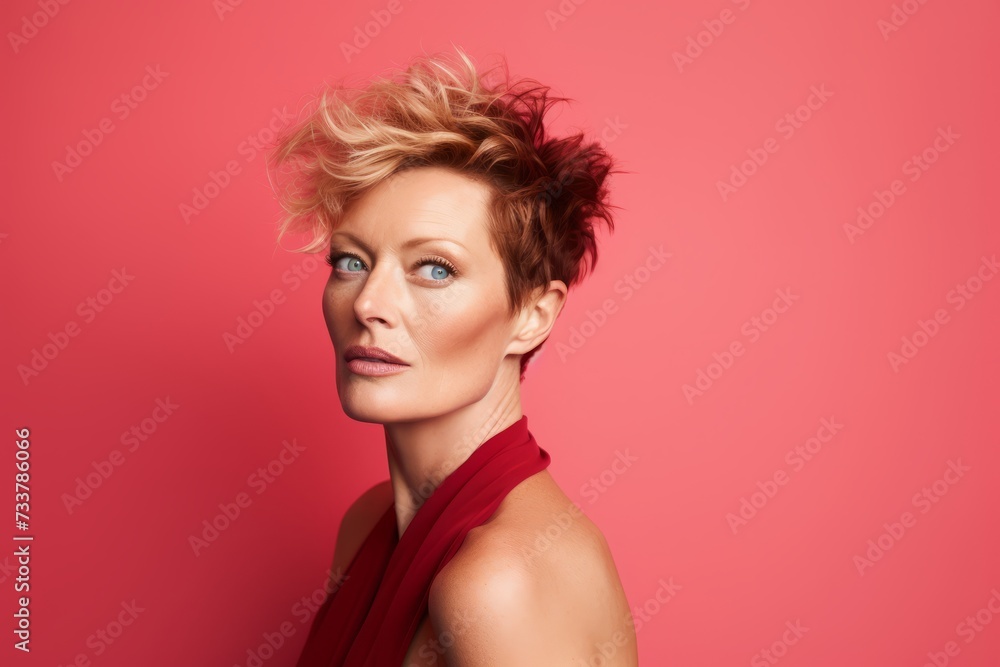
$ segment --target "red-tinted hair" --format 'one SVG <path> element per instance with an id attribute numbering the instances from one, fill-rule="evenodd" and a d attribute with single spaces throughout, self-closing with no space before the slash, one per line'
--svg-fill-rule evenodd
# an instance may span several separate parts
<path id="1" fill-rule="evenodd" d="M 546 114 L 555 103 L 571 99 L 549 95 L 550 88 L 530 79 L 512 80 L 505 61 L 480 75 L 471 59 L 459 48 L 457 61 L 448 54 L 417 58 L 403 71 L 359 89 L 327 85 L 304 120 L 286 130 L 269 159 L 278 166 L 288 165 L 293 176 L 280 193 L 285 214 L 280 223 L 279 240 L 288 232 L 309 232 L 312 239 L 297 252 L 325 251 L 332 232 L 350 204 L 390 176 L 405 169 L 426 166 L 446 167 L 490 185 L 493 195 L 488 208 L 490 239 L 505 269 L 507 300 L 511 316 L 526 305 L 538 289 L 557 279 L 572 287 L 593 270 L 597 260 L 596 226 L 601 222 L 614 229 L 607 179 L 617 163 L 597 141 L 587 141 L 582 133 L 560 138 L 549 137 L 545 124 Z M 521 357 L 521 379 L 528 362 L 540 345 Z"/>

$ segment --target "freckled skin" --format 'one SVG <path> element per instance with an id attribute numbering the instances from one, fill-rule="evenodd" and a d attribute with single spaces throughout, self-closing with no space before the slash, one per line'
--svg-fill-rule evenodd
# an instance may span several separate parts
<path id="1" fill-rule="evenodd" d="M 484 215 L 486 186 L 444 169 L 424 168 L 401 172 L 356 202 L 339 226 L 333 241 L 338 250 L 352 251 L 364 259 L 364 268 L 343 258 L 338 264 L 354 271 L 334 268 L 324 292 L 324 314 L 337 356 L 337 388 L 346 414 L 360 421 L 384 423 L 432 417 L 484 399 L 498 378 L 505 356 L 509 367 L 518 357 L 508 355 L 507 343 L 515 323 L 507 317 L 503 264 L 490 246 Z M 377 345 L 412 365 L 406 372 L 392 377 L 372 378 L 351 373 L 342 358 L 343 349 L 352 344 Z M 434 265 L 414 266 L 425 255 L 439 255 L 459 268 L 459 276 L 447 276 Z M 450 238 L 465 247 L 441 241 L 403 250 L 398 246 L 411 237 Z M 346 235 L 358 236 L 375 252 L 373 257 Z"/>

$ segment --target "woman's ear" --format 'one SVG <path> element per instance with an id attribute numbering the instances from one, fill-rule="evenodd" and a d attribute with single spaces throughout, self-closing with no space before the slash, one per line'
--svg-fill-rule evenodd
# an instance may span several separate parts
<path id="1" fill-rule="evenodd" d="M 552 280 L 547 288 L 539 287 L 535 291 L 518 316 L 512 339 L 505 354 L 525 354 L 544 342 L 550 333 L 566 301 L 568 290 L 564 282 L 560 280 Z"/>

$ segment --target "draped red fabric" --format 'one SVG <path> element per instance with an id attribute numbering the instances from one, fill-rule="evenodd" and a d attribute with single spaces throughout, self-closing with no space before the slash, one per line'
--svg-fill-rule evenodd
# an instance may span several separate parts
<path id="1" fill-rule="evenodd" d="M 527 415 L 483 443 L 463 463 L 444 479 L 419 508 L 399 539 L 394 505 L 380 518 L 345 571 L 340 585 L 318 609 L 296 667 L 393 667 L 401 665 L 419 624 L 426 613 L 429 590 L 435 576 L 457 552 L 469 530 L 486 522 L 509 492 L 522 481 L 546 468 L 550 462 L 549 454 L 537 444 L 527 427 Z"/>

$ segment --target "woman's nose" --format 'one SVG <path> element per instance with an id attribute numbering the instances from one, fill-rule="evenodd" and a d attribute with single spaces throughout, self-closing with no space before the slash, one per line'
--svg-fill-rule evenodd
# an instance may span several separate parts
<path id="1" fill-rule="evenodd" d="M 395 314 L 399 301 L 399 288 L 398 283 L 401 278 L 401 271 L 389 263 L 381 262 L 376 268 L 370 271 L 360 292 L 354 302 L 354 309 L 357 319 L 361 322 L 366 324 L 373 320 L 378 320 L 392 327 L 397 323 Z"/>

